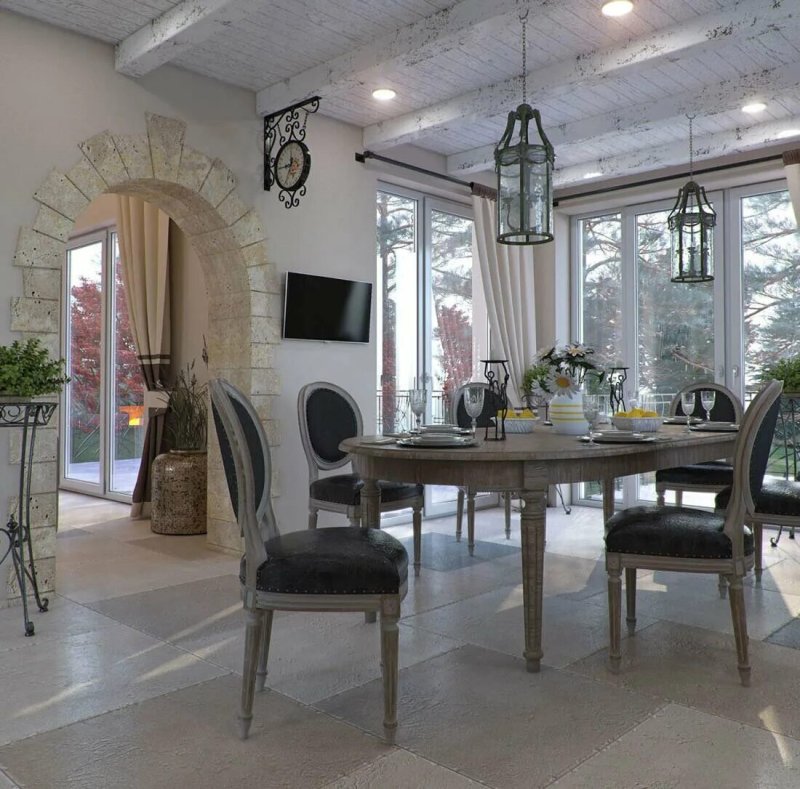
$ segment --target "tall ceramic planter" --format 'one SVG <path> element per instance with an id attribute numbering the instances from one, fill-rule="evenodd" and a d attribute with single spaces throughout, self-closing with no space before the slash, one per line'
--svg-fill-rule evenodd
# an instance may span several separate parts
<path id="1" fill-rule="evenodd" d="M 207 532 L 206 504 L 207 494 L 207 453 L 203 450 L 172 450 L 156 457 L 153 463 L 151 530 L 156 533 L 174 535 L 202 534 Z"/>
<path id="2" fill-rule="evenodd" d="M 580 391 L 571 395 L 557 395 L 552 398 L 549 411 L 549 416 L 556 432 L 564 434 L 577 435 L 582 435 L 588 432 L 588 424 L 583 413 L 583 392 Z"/>

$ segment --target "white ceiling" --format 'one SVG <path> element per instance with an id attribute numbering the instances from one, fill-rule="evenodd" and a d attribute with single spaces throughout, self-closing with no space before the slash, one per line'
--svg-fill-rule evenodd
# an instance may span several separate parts
<path id="1" fill-rule="evenodd" d="M 601 0 L 183 0 L 0 0 L 0 6 L 116 45 L 116 68 L 137 78 L 167 63 L 255 91 L 258 111 L 263 115 L 315 94 L 322 97 L 320 113 L 363 127 L 363 147 L 390 156 L 392 147 L 406 142 L 447 156 L 447 170 L 456 176 L 492 169 L 492 151 L 504 128 L 507 113 L 522 100 L 520 10 L 528 8 L 527 90 L 529 103 L 541 111 L 544 128 L 556 150 L 556 186 L 581 184 L 589 171 L 615 177 L 686 164 L 688 157 L 688 114 L 695 114 L 695 161 L 751 151 L 776 142 L 781 131 L 800 127 L 800 0 L 636 0 L 634 13 L 616 20 L 600 15 Z M 371 97 L 373 88 L 386 86 L 398 91 L 395 101 L 380 104 Z M 756 116 L 742 113 L 741 105 L 758 98 L 768 107 Z"/>

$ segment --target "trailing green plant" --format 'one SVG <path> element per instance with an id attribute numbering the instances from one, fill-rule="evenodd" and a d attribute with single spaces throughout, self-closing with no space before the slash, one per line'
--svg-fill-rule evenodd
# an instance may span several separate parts
<path id="1" fill-rule="evenodd" d="M 773 378 L 783 382 L 785 392 L 800 392 L 800 355 L 779 360 L 773 364 L 769 365 L 763 369 L 760 376 L 761 381 L 765 383 Z"/>
<path id="2" fill-rule="evenodd" d="M 32 338 L 23 343 L 15 339 L 10 346 L 0 346 L 0 394 L 24 397 L 30 397 L 58 393 L 70 379 L 65 373 L 65 361 L 52 359 L 48 351 L 37 338 Z"/>
<path id="3" fill-rule="evenodd" d="M 193 362 L 180 371 L 173 386 L 168 395 L 168 408 L 167 429 L 173 450 L 206 450 L 207 432 L 207 385 L 199 384 L 195 374 Z"/>

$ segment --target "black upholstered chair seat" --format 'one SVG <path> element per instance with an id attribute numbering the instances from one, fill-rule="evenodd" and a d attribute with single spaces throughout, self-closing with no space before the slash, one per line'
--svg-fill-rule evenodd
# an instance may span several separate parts
<path id="1" fill-rule="evenodd" d="M 724 461 L 711 461 L 701 463 L 659 470 L 656 473 L 656 482 L 686 485 L 722 486 L 732 484 L 733 474 L 733 467 L 731 463 Z"/>
<path id="2" fill-rule="evenodd" d="M 800 517 L 800 481 L 765 477 L 761 490 L 755 500 L 755 514 L 773 515 L 793 517 Z M 726 488 L 716 496 L 715 505 L 718 510 L 726 510 L 731 494 L 731 488 Z"/>
<path id="3" fill-rule="evenodd" d="M 668 506 L 637 506 L 619 512 L 607 521 L 606 548 L 608 552 L 616 553 L 710 559 L 726 559 L 732 556 L 731 540 L 723 533 L 724 517 L 713 513 L 688 508 Z M 744 553 L 749 556 L 754 550 L 754 540 L 750 530 L 745 528 L 744 543 Z"/>
<path id="4" fill-rule="evenodd" d="M 310 485 L 310 495 L 314 499 L 350 506 L 358 506 L 360 502 L 360 493 L 364 483 L 357 475 L 349 474 L 341 474 L 314 480 Z M 385 481 L 379 481 L 382 502 L 392 502 L 423 495 L 424 489 L 422 485 Z"/>
<path id="5" fill-rule="evenodd" d="M 404 546 L 395 538 L 383 531 L 356 527 L 330 527 L 292 532 L 269 539 L 265 543 L 268 559 L 257 569 L 257 590 L 276 593 L 337 595 L 352 594 L 397 594 L 407 580 L 408 558 Z M 242 558 L 239 575 L 244 584 L 246 558 Z"/>

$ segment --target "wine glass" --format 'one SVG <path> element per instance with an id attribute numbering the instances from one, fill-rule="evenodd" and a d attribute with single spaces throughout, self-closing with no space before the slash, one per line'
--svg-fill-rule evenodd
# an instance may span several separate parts
<path id="1" fill-rule="evenodd" d="M 472 422 L 471 426 L 473 437 L 476 433 L 477 419 L 481 414 L 484 406 L 485 386 L 481 384 L 469 384 L 465 390 L 463 400 L 465 409 Z"/>
<path id="2" fill-rule="evenodd" d="M 415 417 L 417 431 L 420 427 L 422 418 L 425 412 L 427 401 L 427 391 L 424 389 L 412 389 L 409 394 L 409 402 L 411 410 Z"/>
<path id="3" fill-rule="evenodd" d="M 583 400 L 583 414 L 588 423 L 588 429 L 589 443 L 594 443 L 594 436 L 595 424 L 599 416 L 600 406 L 599 397 L 596 395 L 584 395 Z"/>
<path id="4" fill-rule="evenodd" d="M 716 392 L 713 390 L 701 390 L 700 395 L 701 404 L 706 413 L 706 421 L 710 421 L 710 414 L 715 404 Z"/>
<path id="5" fill-rule="evenodd" d="M 694 390 L 689 392 L 685 392 L 681 394 L 681 407 L 686 419 L 686 431 L 689 432 L 690 428 L 690 418 L 695 409 L 696 394 Z"/>

